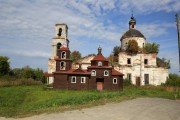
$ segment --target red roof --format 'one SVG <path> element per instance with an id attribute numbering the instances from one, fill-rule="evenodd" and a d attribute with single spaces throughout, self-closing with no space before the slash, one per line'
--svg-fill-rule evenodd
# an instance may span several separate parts
<path id="1" fill-rule="evenodd" d="M 87 68 L 101 68 L 99 69 L 103 68 L 101 69 L 108 68 L 114 68 L 111 66 L 90 66 Z"/>
<path id="2" fill-rule="evenodd" d="M 95 56 L 93 60 L 91 61 L 109 61 L 101 54 L 97 54 L 99 55 Z"/>
<path id="3" fill-rule="evenodd" d="M 61 47 L 63 48 L 58 49 L 64 51 L 69 51 L 69 48 Z"/>
<path id="4" fill-rule="evenodd" d="M 124 74 L 113 69 L 112 70 L 112 75 L 118 75 L 123 76 Z"/>
<path id="5" fill-rule="evenodd" d="M 50 77 L 54 75 L 51 73 L 44 73 L 43 76 L 48 77 Z"/>
<path id="6" fill-rule="evenodd" d="M 80 69 L 81 70 L 75 69 L 71 69 L 67 71 L 57 71 L 53 73 L 69 74 L 79 74 L 90 75 L 91 73 L 89 71 Z"/>

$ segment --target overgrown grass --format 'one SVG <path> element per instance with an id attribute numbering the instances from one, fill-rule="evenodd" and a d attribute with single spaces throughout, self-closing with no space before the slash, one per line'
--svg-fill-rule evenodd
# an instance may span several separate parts
<path id="1" fill-rule="evenodd" d="M 15 86 L 11 87 L 0 87 L 0 116 L 9 117 L 17 117 L 46 112 L 50 112 L 61 111 L 68 109 L 80 108 L 84 107 L 97 105 L 102 104 L 104 104 L 108 102 L 113 102 L 125 100 L 140 97 L 159 97 L 163 98 L 174 99 L 174 95 L 177 94 L 177 98 L 180 99 L 180 95 L 179 91 L 168 91 L 163 87 L 150 87 L 152 86 L 145 87 L 141 87 L 129 86 L 125 87 L 123 91 L 120 92 L 116 91 L 107 91 L 99 92 L 95 90 L 87 91 L 77 91 L 55 90 L 47 90 L 42 88 L 44 87 L 40 86 Z"/>
<path id="2" fill-rule="evenodd" d="M 37 81 L 33 79 L 30 78 L 26 79 L 25 78 L 23 79 L 9 80 L 5 79 L 7 80 L 5 80 L 1 78 L 0 79 L 0 87 L 6 87 L 13 86 L 28 85 L 42 85 L 42 82 L 41 81 Z"/>

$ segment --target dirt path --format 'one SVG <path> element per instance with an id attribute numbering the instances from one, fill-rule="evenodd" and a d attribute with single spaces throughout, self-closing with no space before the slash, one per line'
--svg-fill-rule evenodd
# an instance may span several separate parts
<path id="1" fill-rule="evenodd" d="M 0 118 L 0 120 L 180 120 L 180 101 L 170 100 L 158 98 L 140 98 L 136 99 L 119 103 L 112 103 L 108 104 L 80 110 L 67 111 L 62 113 L 47 114 L 43 114 L 35 116 L 25 118 L 17 119 L 12 119 Z"/>

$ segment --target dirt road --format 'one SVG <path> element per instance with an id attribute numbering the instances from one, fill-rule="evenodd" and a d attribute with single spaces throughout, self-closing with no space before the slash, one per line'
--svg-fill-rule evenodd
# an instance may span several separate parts
<path id="1" fill-rule="evenodd" d="M 0 120 L 180 120 L 180 101 L 170 100 L 158 98 L 140 98 L 136 99 L 123 102 L 117 103 L 112 103 L 108 104 L 80 110 L 67 111 L 62 113 L 44 114 L 39 115 L 25 118 L 17 119 L 12 119 L 0 118 Z"/>

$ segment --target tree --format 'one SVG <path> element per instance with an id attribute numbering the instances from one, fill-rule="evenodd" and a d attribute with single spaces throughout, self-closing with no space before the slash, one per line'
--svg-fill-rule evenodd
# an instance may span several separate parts
<path id="1" fill-rule="evenodd" d="M 70 56 L 70 57 L 73 62 L 77 62 L 80 58 L 81 60 L 81 53 L 78 51 L 73 51 Z"/>
<path id="2" fill-rule="evenodd" d="M 154 43 L 146 43 L 144 47 L 144 51 L 148 53 L 158 53 L 159 51 L 159 44 L 157 44 L 153 42 Z"/>
<path id="3" fill-rule="evenodd" d="M 9 58 L 5 56 L 0 56 L 0 76 L 5 75 L 9 73 L 10 68 L 9 61 L 8 63 Z"/>
<path id="4" fill-rule="evenodd" d="M 170 69 L 170 60 L 165 60 L 167 59 L 163 58 L 162 59 L 157 57 L 157 66 L 159 67 L 163 67 L 169 69 Z"/>
<path id="5" fill-rule="evenodd" d="M 120 49 L 120 47 L 119 46 L 115 46 L 113 49 L 113 52 L 114 56 L 118 56 Z"/>
<path id="6" fill-rule="evenodd" d="M 135 40 L 129 40 L 127 50 L 127 52 L 132 53 L 137 53 L 138 51 L 138 47 L 139 49 L 138 44 Z"/>

